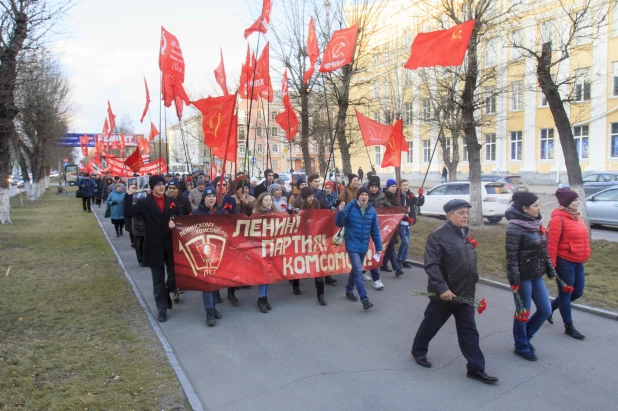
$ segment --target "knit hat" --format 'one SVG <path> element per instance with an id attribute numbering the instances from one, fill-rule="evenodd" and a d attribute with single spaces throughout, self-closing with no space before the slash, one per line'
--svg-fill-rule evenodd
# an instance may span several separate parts
<path id="1" fill-rule="evenodd" d="M 324 185 L 325 187 L 329 187 L 334 190 L 334 185 L 332 181 L 326 181 Z"/>
<path id="2" fill-rule="evenodd" d="M 377 176 L 370 176 L 368 180 L 368 187 L 370 187 L 375 186 L 380 187 L 380 178 Z"/>
<path id="3" fill-rule="evenodd" d="M 568 207 L 572 202 L 578 198 L 579 198 L 578 194 L 574 191 L 570 190 L 567 188 L 560 188 L 556 191 L 555 195 L 557 199 L 559 204 L 564 207 Z"/>
<path id="4" fill-rule="evenodd" d="M 163 176 L 157 175 L 153 175 L 155 176 L 151 176 L 149 180 L 149 186 L 151 190 L 154 190 L 154 187 L 159 183 L 165 183 L 165 179 Z"/>
<path id="5" fill-rule="evenodd" d="M 272 183 L 268 188 L 269 191 L 272 195 L 275 191 L 280 190 L 281 190 L 281 185 L 280 185 L 276 183 Z"/>
<path id="6" fill-rule="evenodd" d="M 171 186 L 178 188 L 180 187 L 178 180 L 176 178 L 172 178 L 167 184 L 168 189 Z"/>
<path id="7" fill-rule="evenodd" d="M 205 181 L 201 178 L 200 177 L 197 181 L 197 182 L 196 186 L 203 185 L 205 185 Z"/>
<path id="8" fill-rule="evenodd" d="M 388 188 L 393 185 L 397 185 L 397 183 L 395 179 L 388 179 L 386 184 L 386 188 Z"/>
<path id="9" fill-rule="evenodd" d="M 202 199 L 203 199 L 208 195 L 213 195 L 217 196 L 217 192 L 215 188 L 211 186 L 205 187 L 202 194 Z"/>
<path id="10" fill-rule="evenodd" d="M 315 195 L 313 188 L 306 186 L 301 191 L 301 195 L 304 200 L 308 198 L 309 196 L 314 195 Z"/>
<path id="11" fill-rule="evenodd" d="M 241 175 L 237 177 L 235 182 L 234 184 L 234 188 L 235 192 L 239 190 L 241 187 L 250 185 L 249 184 L 249 180 L 245 177 Z"/>
<path id="12" fill-rule="evenodd" d="M 255 177 L 251 177 L 250 182 L 253 183 L 255 182 L 256 184 L 258 181 L 259 180 Z"/>
<path id="13" fill-rule="evenodd" d="M 370 192 L 368 188 L 364 187 L 360 187 L 357 192 L 357 196 L 356 198 L 358 199 L 360 195 L 364 193 L 370 196 Z"/>
<path id="14" fill-rule="evenodd" d="M 301 178 L 299 178 L 296 182 L 296 187 L 298 188 L 302 183 L 306 183 L 305 179 Z"/>
<path id="15" fill-rule="evenodd" d="M 350 183 L 354 178 L 358 178 L 359 177 L 355 174 L 349 174 L 348 177 L 348 183 Z"/>

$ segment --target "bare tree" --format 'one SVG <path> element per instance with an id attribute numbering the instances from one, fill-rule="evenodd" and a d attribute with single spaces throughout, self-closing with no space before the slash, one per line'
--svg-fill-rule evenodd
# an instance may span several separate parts
<path id="1" fill-rule="evenodd" d="M 591 70 L 575 70 L 570 74 L 558 73 L 560 65 L 566 62 L 576 50 L 579 52 L 591 50 L 593 41 L 599 37 L 601 28 L 607 25 L 607 17 L 612 11 L 616 14 L 615 2 L 592 0 L 584 0 L 580 3 L 562 0 L 558 0 L 556 10 L 551 19 L 538 17 L 533 24 L 539 24 L 541 39 L 535 44 L 526 44 L 519 38 L 511 39 L 511 46 L 522 51 L 525 57 L 534 59 L 536 66 L 536 79 L 549 107 L 557 129 L 564 157 L 569 185 L 582 199 L 586 197 L 583 184 L 579 157 L 567 108 L 571 103 L 590 100 Z M 585 200 L 581 204 L 585 223 L 589 225 Z"/>

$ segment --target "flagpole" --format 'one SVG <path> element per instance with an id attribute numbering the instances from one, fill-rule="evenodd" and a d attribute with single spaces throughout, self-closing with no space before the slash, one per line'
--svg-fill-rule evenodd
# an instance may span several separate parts
<path id="1" fill-rule="evenodd" d="M 221 180 L 225 181 L 225 171 L 228 154 L 229 148 L 230 137 L 232 133 L 233 127 L 234 118 L 234 114 L 232 114 L 230 121 L 226 146 L 225 154 L 223 160 L 222 171 L 222 175 Z M 223 185 L 224 184 L 220 184 L 218 190 L 218 197 L 217 202 L 218 204 L 222 204 L 221 200 L 221 189 Z M 235 103 L 236 101 L 238 92 L 235 95 Z M 243 181 L 244 183 L 244 178 Z"/>
<path id="2" fill-rule="evenodd" d="M 161 126 L 162 124 L 161 120 L 162 112 L 162 104 L 161 104 L 163 97 L 163 86 L 162 82 L 163 74 L 161 70 L 160 75 L 160 92 L 161 96 L 160 99 L 160 103 L 159 126 L 159 130 L 161 130 Z M 158 174 L 161 174 L 160 163 L 159 161 L 157 164 L 157 168 Z M 161 154 L 161 139 L 160 137 L 159 144 L 159 154 Z"/>
<path id="3" fill-rule="evenodd" d="M 251 83 L 251 93 L 249 103 L 249 113 L 247 119 L 247 136 L 245 154 L 245 166 L 247 169 L 249 168 L 247 163 L 248 159 L 249 145 L 249 138 L 250 122 L 252 110 L 252 106 L 254 91 L 254 87 L 257 61 L 258 57 L 257 56 L 259 48 L 260 41 L 262 33 L 263 32 L 259 31 L 258 38 L 256 45 L 255 57 L 256 61 L 253 68 L 253 73 Z M 264 17 L 260 16 L 260 26 L 261 28 L 263 18 Z M 242 83 L 240 86 L 242 87 Z"/>
<path id="4" fill-rule="evenodd" d="M 321 73 L 325 100 L 325 103 L 329 132 L 331 139 L 331 146 L 327 163 L 327 168 L 330 164 L 331 158 L 334 151 L 335 137 L 333 133 L 329 110 L 328 105 L 328 100 L 326 90 L 326 85 L 323 71 Z M 327 174 L 326 176 L 327 171 L 326 171 L 324 179 L 322 186 L 322 190 L 324 190 Z"/>

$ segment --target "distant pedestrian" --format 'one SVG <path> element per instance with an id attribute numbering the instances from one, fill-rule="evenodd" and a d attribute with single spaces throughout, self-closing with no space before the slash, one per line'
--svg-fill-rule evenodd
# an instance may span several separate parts
<path id="1" fill-rule="evenodd" d="M 90 177 L 89 173 L 84 173 L 83 178 L 79 181 L 78 185 L 78 189 L 81 195 L 83 208 L 84 211 L 91 212 L 91 200 L 93 196 L 93 192 L 95 185 L 94 181 Z"/>
<path id="2" fill-rule="evenodd" d="M 563 320 L 566 334 L 576 339 L 582 339 L 586 337 L 574 328 L 571 310 L 571 303 L 583 295 L 585 282 L 584 263 L 589 259 L 591 252 L 589 241 L 589 232 L 579 212 L 580 200 L 577 193 L 565 188 L 560 188 L 555 192 L 559 205 L 552 213 L 549 225 L 548 246 L 548 251 L 551 261 L 555 268 L 558 276 L 567 286 L 573 287 L 572 293 L 567 292 L 558 282 L 558 297 L 553 300 L 551 307 L 552 311 L 559 309 Z M 553 316 L 549 315 L 548 321 L 553 324 Z"/>
<path id="3" fill-rule="evenodd" d="M 111 221 L 114 226 L 117 238 L 123 235 L 123 230 L 125 222 L 124 215 L 124 199 L 125 195 L 124 190 L 124 186 L 121 184 L 116 184 L 113 189 L 113 190 L 109 195 L 107 201 L 107 205 L 110 209 L 110 215 Z"/>
<path id="4" fill-rule="evenodd" d="M 358 178 L 359 178 L 359 182 L 362 183 L 363 181 L 364 172 L 362 168 L 360 166 L 357 172 Z"/>
<path id="5" fill-rule="evenodd" d="M 446 166 L 443 166 L 442 172 L 441 177 L 442 175 L 442 183 L 446 183 L 448 180 L 448 170 Z"/>

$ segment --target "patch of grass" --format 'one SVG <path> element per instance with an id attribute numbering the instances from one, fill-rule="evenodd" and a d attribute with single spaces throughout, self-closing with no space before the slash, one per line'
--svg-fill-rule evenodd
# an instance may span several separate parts
<path id="1" fill-rule="evenodd" d="M 13 266 L 8 276 L 0 269 L 0 288 L 3 294 L 0 312 L 0 409 L 20 408 L 36 410 L 100 409 L 179 410 L 189 408 L 179 383 L 160 344 L 93 215 L 82 212 L 81 201 L 75 198 L 73 188 L 68 196 L 56 196 L 54 186 L 39 201 L 19 206 L 19 198 L 12 198 L 12 224 L 0 226 L 0 267 Z"/>
<path id="2" fill-rule="evenodd" d="M 592 252 L 591 258 L 584 264 L 586 275 L 586 284 L 583 297 L 578 302 L 614 311 L 618 311 L 618 273 L 615 269 L 615 260 L 618 249 L 618 243 L 601 240 L 593 240 L 591 244 Z M 474 239 L 480 244 L 477 249 L 479 274 L 483 277 L 502 282 L 508 284 L 505 268 L 506 261 L 505 244 L 505 237 L 506 227 L 502 225 L 486 225 L 482 227 L 471 228 Z M 412 227 L 410 250 L 410 258 L 417 261 L 423 262 L 425 242 L 428 235 L 444 222 L 436 218 L 419 216 L 417 223 Z M 554 281 L 546 281 L 550 295 L 557 295 L 557 287 Z"/>

